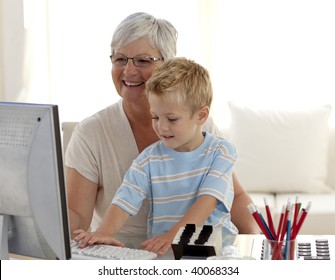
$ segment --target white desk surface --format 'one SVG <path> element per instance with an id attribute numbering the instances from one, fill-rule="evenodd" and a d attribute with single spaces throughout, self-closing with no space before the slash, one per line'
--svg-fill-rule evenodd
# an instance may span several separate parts
<path id="1" fill-rule="evenodd" d="M 258 235 L 254 234 L 239 234 L 239 235 L 227 237 L 223 239 L 223 247 L 229 245 L 233 245 L 237 247 L 239 257 L 260 260 L 262 248 L 262 243 L 265 237 L 261 234 Z M 298 242 L 309 242 L 313 244 L 316 239 L 326 239 L 329 241 L 330 253 L 331 260 L 335 260 L 335 235 L 299 235 L 297 239 Z M 126 247 L 136 248 L 140 248 L 140 243 L 145 240 L 146 236 L 134 235 L 126 235 L 127 237 L 123 239 L 123 237 L 119 237 L 122 242 L 124 242 Z M 174 256 L 171 248 L 165 255 L 158 258 L 160 260 L 174 260 Z"/>
<path id="2" fill-rule="evenodd" d="M 259 260 L 259 253 L 261 250 L 262 242 L 265 236 L 261 235 L 238 234 L 240 235 L 227 237 L 227 239 L 224 238 L 223 242 L 223 246 L 232 245 L 236 246 L 238 249 L 238 255 L 242 257 L 251 257 Z M 335 235 L 298 235 L 298 242 L 313 242 L 317 239 L 329 239 L 330 249 L 331 260 L 335 259 Z M 136 248 L 140 248 L 140 244 L 146 239 L 146 235 L 130 234 L 120 234 L 116 237 L 121 241 L 125 243 L 125 247 Z M 157 258 L 159 260 L 174 260 L 174 256 L 171 248 L 164 256 Z M 10 257 L 16 259 L 34 259 L 28 257 L 11 254 L 10 253 Z"/>

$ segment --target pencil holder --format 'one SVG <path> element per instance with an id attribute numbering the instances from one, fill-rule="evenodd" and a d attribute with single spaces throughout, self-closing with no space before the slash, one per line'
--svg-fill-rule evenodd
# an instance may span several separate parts
<path id="1" fill-rule="evenodd" d="M 263 245 L 262 258 L 264 260 L 296 260 L 297 258 L 297 244 L 296 239 L 292 240 L 285 240 L 285 239 L 281 241 L 264 239 Z"/>

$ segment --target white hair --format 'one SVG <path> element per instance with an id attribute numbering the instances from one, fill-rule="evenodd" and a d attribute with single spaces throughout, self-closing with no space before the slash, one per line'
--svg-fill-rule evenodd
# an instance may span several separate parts
<path id="1" fill-rule="evenodd" d="M 112 55 L 120 48 L 138 39 L 143 38 L 147 38 L 149 42 L 152 47 L 159 50 L 162 56 L 165 60 L 172 58 L 176 56 L 176 44 L 178 35 L 177 31 L 173 25 L 166 20 L 162 19 L 157 19 L 153 16 L 147 13 L 139 12 L 130 15 L 123 20 L 117 27 L 114 33 L 111 44 L 111 49 Z"/>

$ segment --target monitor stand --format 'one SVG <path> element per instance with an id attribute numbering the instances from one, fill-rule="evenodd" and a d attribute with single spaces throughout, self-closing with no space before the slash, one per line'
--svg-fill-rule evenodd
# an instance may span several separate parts
<path id="1" fill-rule="evenodd" d="M 0 215 L 0 259 L 3 260 L 9 259 L 8 246 L 8 222 L 9 218 L 8 215 Z"/>

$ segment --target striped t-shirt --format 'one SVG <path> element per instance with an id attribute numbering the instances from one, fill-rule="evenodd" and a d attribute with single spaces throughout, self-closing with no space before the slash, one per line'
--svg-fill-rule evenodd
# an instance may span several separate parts
<path id="1" fill-rule="evenodd" d="M 204 131 L 205 137 L 203 143 L 196 149 L 190 152 L 179 152 L 167 147 L 160 140 L 147 148 L 134 160 L 112 202 L 120 207 L 131 215 L 136 215 L 142 204 L 143 200 L 149 199 L 150 208 L 148 220 L 148 233 L 154 235 L 165 233 L 171 229 L 185 214 L 200 195 L 209 195 L 215 197 L 218 201 L 216 208 L 204 223 L 218 227 L 222 227 L 223 234 L 237 234 L 237 229 L 230 219 L 230 211 L 234 196 L 234 190 L 232 180 L 233 165 L 236 159 L 236 151 L 234 145 L 226 139 L 218 138 Z"/>

